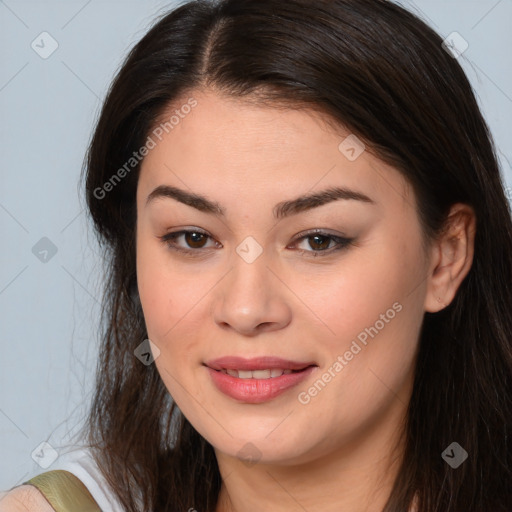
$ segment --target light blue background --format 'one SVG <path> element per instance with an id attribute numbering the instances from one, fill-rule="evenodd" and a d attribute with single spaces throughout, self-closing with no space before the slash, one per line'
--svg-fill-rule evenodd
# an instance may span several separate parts
<path id="1" fill-rule="evenodd" d="M 57 451 L 76 430 L 85 411 L 93 382 L 100 310 L 102 262 L 92 232 L 87 224 L 83 200 L 78 194 L 78 185 L 83 156 L 108 85 L 126 52 L 147 31 L 156 15 L 174 3 L 158 1 L 46 1 L 0 0 L 0 108 L 1 112 L 0 229 L 2 243 L 0 255 L 0 489 L 6 489 L 43 470 L 31 458 L 32 451 L 43 441 L 48 441 Z M 512 76 L 511 65 L 512 33 L 512 4 L 511 0 L 443 1 L 418 0 L 401 2 L 425 19 L 444 37 L 456 30 L 470 44 L 461 59 L 478 95 L 484 114 L 493 132 L 508 185 L 512 185 L 512 138 L 509 131 L 512 114 Z M 32 40 L 45 30 L 58 42 L 58 48 L 48 59 L 42 59 L 31 47 Z M 31 249 L 45 235 L 57 246 L 57 253 L 46 264 L 38 260 Z"/>

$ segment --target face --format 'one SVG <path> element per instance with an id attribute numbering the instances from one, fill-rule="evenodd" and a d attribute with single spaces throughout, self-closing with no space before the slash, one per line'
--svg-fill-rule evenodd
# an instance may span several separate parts
<path id="1" fill-rule="evenodd" d="M 155 363 L 168 390 L 193 427 L 213 445 L 219 455 L 257 458 L 262 462 L 285 464 L 309 461 L 336 450 L 346 450 L 383 425 L 393 425 L 404 412 L 412 386 L 413 368 L 424 310 L 428 263 L 422 244 L 422 234 L 411 189 L 399 172 L 373 157 L 346 129 L 329 126 L 321 115 L 305 109 L 287 110 L 257 106 L 210 92 L 195 91 L 173 106 L 168 118 L 178 109 L 180 121 L 152 133 L 153 145 L 142 163 L 137 192 L 137 274 L 139 291 L 149 337 L 159 351 Z"/>

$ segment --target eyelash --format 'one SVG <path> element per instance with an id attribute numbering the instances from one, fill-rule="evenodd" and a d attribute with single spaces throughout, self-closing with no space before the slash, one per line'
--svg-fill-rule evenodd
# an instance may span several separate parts
<path id="1" fill-rule="evenodd" d="M 295 245 L 303 240 L 306 240 L 315 236 L 318 236 L 330 239 L 336 243 L 337 245 L 328 249 L 312 250 L 296 249 L 299 253 L 303 254 L 307 253 L 311 257 L 324 257 L 340 250 L 345 249 L 352 245 L 355 239 L 346 238 L 333 235 L 320 230 L 314 230 L 309 232 L 304 233 L 293 242 Z M 172 250 L 186 254 L 195 256 L 199 256 L 199 252 L 204 248 L 192 249 L 187 249 L 177 246 L 175 240 L 178 238 L 187 234 L 195 233 L 211 238 L 207 233 L 199 229 L 195 229 L 191 230 L 183 230 L 169 233 L 158 238 Z"/>

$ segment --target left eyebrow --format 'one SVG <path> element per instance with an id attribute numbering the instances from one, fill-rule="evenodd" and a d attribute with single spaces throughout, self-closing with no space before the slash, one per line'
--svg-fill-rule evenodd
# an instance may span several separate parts
<path id="1" fill-rule="evenodd" d="M 315 193 L 298 197 L 294 199 L 281 202 L 276 204 L 273 209 L 273 215 L 276 219 L 280 219 L 294 215 L 323 205 L 338 200 L 355 200 L 374 205 L 377 204 L 371 198 L 360 192 L 343 187 L 334 187 Z M 225 216 L 225 209 L 218 203 L 198 194 L 189 192 L 172 186 L 164 185 L 160 185 L 153 190 L 148 196 L 146 200 L 146 206 L 151 202 L 158 198 L 171 198 L 196 209 L 203 212 L 213 214 L 217 216 Z"/>
<path id="2" fill-rule="evenodd" d="M 273 212 L 275 218 L 280 219 L 312 209 L 337 200 L 353 200 L 375 205 L 376 203 L 369 197 L 362 193 L 343 187 L 333 187 L 317 193 L 298 197 L 292 200 L 281 202 L 275 205 Z"/>

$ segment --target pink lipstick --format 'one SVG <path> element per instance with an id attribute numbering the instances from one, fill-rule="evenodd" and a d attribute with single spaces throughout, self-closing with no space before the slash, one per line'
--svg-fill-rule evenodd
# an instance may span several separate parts
<path id="1" fill-rule="evenodd" d="M 235 356 L 228 356 L 206 362 L 205 365 L 211 376 L 213 382 L 220 391 L 231 398 L 247 403 L 260 403 L 268 401 L 274 398 L 300 383 L 310 375 L 317 366 L 314 362 L 299 362 L 270 356 L 247 359 Z"/>

